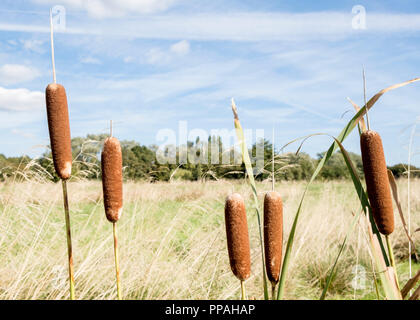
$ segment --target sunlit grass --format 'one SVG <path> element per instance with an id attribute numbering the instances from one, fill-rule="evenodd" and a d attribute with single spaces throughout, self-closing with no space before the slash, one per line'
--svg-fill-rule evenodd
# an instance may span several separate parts
<path id="1" fill-rule="evenodd" d="M 204 183 L 182 182 L 149 184 L 128 182 L 124 186 L 124 211 L 119 224 L 121 271 L 124 298 L 133 299 L 235 299 L 239 297 L 239 283 L 230 271 L 225 238 L 223 211 L 225 196 L 235 190 L 244 196 L 248 208 L 253 208 L 253 200 L 250 188 L 244 182 L 221 181 Z M 60 184 L 25 182 L 0 185 L 0 299 L 67 299 L 68 293 L 64 220 Z M 303 207 L 302 216 L 290 262 L 290 272 L 286 284 L 286 299 L 317 299 L 322 291 L 323 285 L 352 219 L 352 212 L 359 210 L 360 205 L 350 181 L 316 182 L 311 187 Z M 112 230 L 104 215 L 100 181 L 70 182 L 69 187 L 77 299 L 115 299 L 115 289 Z M 366 242 L 362 235 L 358 238 L 357 227 L 348 244 L 349 254 L 340 261 L 327 298 L 334 299 L 354 299 L 354 290 L 351 285 L 358 247 L 359 262 L 367 271 L 367 290 L 356 290 L 356 299 L 371 299 L 375 297 Z M 246 285 L 249 297 L 263 298 L 261 287 L 261 260 L 256 216 L 249 210 L 248 214 L 251 246 L 252 274 Z M 305 182 L 280 182 L 275 185 L 284 200 L 285 242 L 304 187 Z M 396 214 L 396 229 L 393 241 L 397 257 L 401 257 L 398 273 L 403 280 L 408 278 L 407 256 L 408 246 L 401 224 Z M 420 181 L 413 181 L 411 193 L 413 226 L 419 227 Z M 401 180 L 399 187 L 403 208 L 406 208 L 406 182 Z M 268 182 L 257 184 L 260 200 L 272 185 Z M 419 239 L 418 233 L 415 238 L 417 244 Z"/>

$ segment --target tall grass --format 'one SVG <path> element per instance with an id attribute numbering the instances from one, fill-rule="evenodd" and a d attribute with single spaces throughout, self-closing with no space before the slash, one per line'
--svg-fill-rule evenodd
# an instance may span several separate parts
<path id="1" fill-rule="evenodd" d="M 179 182 L 154 184 L 127 182 L 124 189 L 124 217 L 119 223 L 121 276 L 124 281 L 124 299 L 236 299 L 241 286 L 230 270 L 226 246 L 223 210 L 225 196 L 233 191 L 243 194 L 247 208 L 252 208 L 254 201 L 251 189 L 241 181 L 223 181 L 217 182 Z M 61 185 L 34 180 L 25 182 L 9 181 L 0 185 L 0 299 L 64 299 L 68 296 L 64 223 L 62 216 Z M 295 246 L 290 258 L 290 268 L 295 271 L 286 280 L 285 299 L 317 299 L 321 293 L 328 275 L 340 248 L 340 244 L 353 220 L 351 210 L 360 206 L 351 181 L 315 182 L 311 186 L 302 209 L 304 215 L 295 238 Z M 113 248 L 109 245 L 112 241 L 112 225 L 105 219 L 100 181 L 80 181 L 68 182 L 69 200 L 72 204 L 72 223 L 76 270 L 77 295 L 79 299 L 116 299 L 114 272 Z M 356 263 L 357 233 L 349 234 L 346 249 L 348 253 L 339 260 L 336 275 L 332 280 L 328 294 L 329 299 L 353 299 L 352 281 Z M 257 219 L 249 219 L 252 272 L 247 282 L 248 298 L 263 299 L 260 249 Z M 288 238 L 293 219 L 292 211 L 298 206 L 305 182 L 276 182 L 275 189 L 282 194 L 284 209 L 284 239 Z M 401 282 L 408 280 L 408 266 L 401 261 L 407 259 L 408 246 L 402 224 L 397 218 L 393 238 L 394 248 Z M 366 271 L 366 289 L 356 291 L 356 299 L 372 299 L 376 297 L 366 237 L 361 237 L 359 263 Z M 420 180 L 412 180 L 411 187 L 412 227 L 420 226 Z M 271 182 L 256 183 L 258 200 L 262 203 L 264 191 L 271 189 Z M 403 207 L 406 206 L 407 187 L 405 182 L 397 181 Z M 414 241 L 420 241 L 420 233 L 413 233 Z M 415 274 L 419 265 L 413 264 Z"/>

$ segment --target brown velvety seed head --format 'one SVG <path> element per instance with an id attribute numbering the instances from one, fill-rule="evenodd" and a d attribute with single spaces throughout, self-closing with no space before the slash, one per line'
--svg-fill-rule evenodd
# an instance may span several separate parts
<path id="1" fill-rule="evenodd" d="M 119 140 L 113 137 L 105 139 L 103 150 L 101 156 L 102 180 L 105 212 L 107 219 L 111 222 L 117 222 L 121 216 L 123 203 L 123 188 L 122 165 L 122 154 Z"/>
<path id="2" fill-rule="evenodd" d="M 390 187 L 388 177 L 386 163 L 383 148 L 382 141 L 379 134 L 375 131 L 369 130 L 361 134 L 361 147 L 363 166 L 365 175 L 367 190 L 373 216 L 379 231 L 384 235 L 388 235 L 392 233 L 394 229 L 394 217 L 392 201 Z"/>
<path id="3" fill-rule="evenodd" d="M 225 205 L 225 222 L 226 226 L 227 242 L 230 264 L 233 274 L 240 280 L 245 280 L 250 276 L 251 270 L 250 247 L 246 213 L 244 201 L 241 195 L 235 193 L 227 197 Z"/>
<path id="4" fill-rule="evenodd" d="M 271 283 L 275 284 L 279 281 L 279 277 L 282 259 L 283 226 L 283 205 L 281 197 L 279 193 L 274 191 L 266 193 L 264 200 L 264 239 L 265 255 L 267 276 Z"/>
<path id="5" fill-rule="evenodd" d="M 64 180 L 70 178 L 71 173 L 72 159 L 71 140 L 68 108 L 65 88 L 59 84 L 49 84 L 46 89 L 46 102 L 48 122 L 51 148 L 54 165 L 57 175 Z"/>

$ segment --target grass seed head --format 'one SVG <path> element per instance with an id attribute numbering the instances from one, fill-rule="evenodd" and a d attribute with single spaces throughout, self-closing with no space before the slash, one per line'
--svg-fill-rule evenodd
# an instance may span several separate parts
<path id="1" fill-rule="evenodd" d="M 225 222 L 226 226 L 227 242 L 230 264 L 232 271 L 237 278 L 242 281 L 246 280 L 250 275 L 251 271 L 250 250 L 247 219 L 244 201 L 240 194 L 235 193 L 227 197 L 225 205 Z"/>
<path id="2" fill-rule="evenodd" d="M 266 193 L 264 200 L 264 239 L 265 255 L 267 276 L 271 283 L 275 284 L 279 281 L 279 277 L 282 259 L 283 226 L 283 205 L 281 197 L 279 193 L 274 191 Z"/>
<path id="3" fill-rule="evenodd" d="M 122 165 L 122 154 L 119 140 L 113 137 L 110 137 L 105 140 L 103 150 L 101 156 L 102 180 L 105 212 L 107 219 L 111 222 L 117 222 L 121 216 L 123 203 L 123 188 Z"/>
<path id="4" fill-rule="evenodd" d="M 49 84 L 46 89 L 46 100 L 48 123 L 52 155 L 55 169 L 58 176 L 64 180 L 70 178 L 72 165 L 72 156 L 71 141 L 68 108 L 65 88 L 59 84 Z"/>
<path id="5" fill-rule="evenodd" d="M 394 220 L 393 207 L 389 182 L 388 177 L 386 164 L 381 137 L 377 132 L 370 130 L 361 133 L 361 146 L 362 158 L 368 194 L 373 216 L 379 231 L 384 235 L 388 235 L 392 233 L 394 229 Z"/>

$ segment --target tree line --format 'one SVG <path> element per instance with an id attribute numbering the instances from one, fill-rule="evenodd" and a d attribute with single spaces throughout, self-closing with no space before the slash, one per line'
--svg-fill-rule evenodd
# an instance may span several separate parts
<path id="1" fill-rule="evenodd" d="M 181 147 L 167 146 L 162 150 L 155 145 L 146 146 L 134 141 L 122 140 L 121 144 L 123 160 L 123 167 L 124 178 L 128 180 L 160 181 L 183 180 L 195 181 L 199 180 L 244 179 L 246 171 L 238 150 L 224 147 L 221 138 L 212 136 L 206 141 L 202 141 L 198 138 L 194 141 L 188 141 L 186 145 Z M 254 173 L 257 180 L 264 180 L 270 178 L 274 168 L 275 180 L 309 180 L 324 153 L 319 153 L 315 159 L 305 153 L 281 153 L 275 150 L 273 155 L 273 144 L 267 140 L 261 140 L 253 145 L 249 152 L 252 159 L 256 159 L 257 153 L 263 151 L 259 156 L 264 160 L 258 168 Z M 48 148 L 41 157 L 31 158 L 27 156 L 15 157 L 6 157 L 0 153 L 0 180 L 4 181 L 13 177 L 34 178 L 40 178 L 55 181 L 59 180 L 55 172 L 50 151 Z M 73 167 L 72 176 L 77 178 L 94 179 L 100 179 L 100 153 L 102 149 L 103 141 L 109 136 L 104 134 L 98 135 L 90 134 L 85 137 L 78 137 L 72 138 Z M 338 150 L 325 165 L 318 178 L 326 180 L 337 179 L 346 179 L 351 178 L 341 154 Z M 403 177 L 407 172 L 408 166 L 403 163 L 389 167 L 396 178 Z M 363 177 L 363 168 L 361 156 L 350 152 L 349 154 L 360 176 Z M 165 163 L 158 157 L 163 154 L 171 154 L 177 160 L 182 158 L 186 161 L 169 161 Z M 419 169 L 411 165 L 412 177 L 420 177 Z M 226 163 L 221 160 L 227 156 L 230 161 Z M 188 151 L 188 157 L 182 153 Z M 216 146 L 217 154 L 212 148 Z M 194 161 L 190 159 L 198 159 L 201 161 Z"/>

